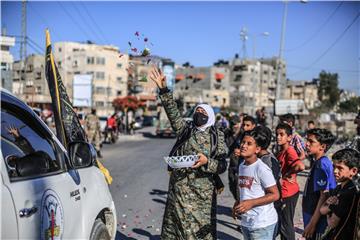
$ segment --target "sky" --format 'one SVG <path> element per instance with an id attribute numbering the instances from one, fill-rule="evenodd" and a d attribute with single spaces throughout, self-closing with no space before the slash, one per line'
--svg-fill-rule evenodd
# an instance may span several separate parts
<path id="1" fill-rule="evenodd" d="M 149 39 L 149 44 L 152 54 L 173 59 L 178 65 L 188 61 L 195 66 L 210 66 L 219 59 L 230 60 L 237 54 L 241 57 L 245 56 L 253 58 L 255 42 L 255 57 L 268 57 L 279 56 L 280 42 L 285 1 L 244 2 L 246 1 L 216 2 L 169 1 L 153 2 L 87 1 L 68 1 L 64 2 L 48 1 L 28 1 L 27 6 L 27 34 L 29 38 L 28 53 L 45 53 L 45 29 L 49 28 L 52 42 L 67 41 L 85 42 L 89 40 L 98 44 L 109 44 L 119 47 L 120 51 L 129 52 L 128 41 L 135 42 L 143 48 L 144 43 L 133 35 L 138 31 Z M 339 74 L 339 82 L 340 88 L 351 90 L 360 95 L 360 79 L 359 75 L 360 63 L 359 51 L 360 39 L 360 2 L 330 2 L 309 0 L 305 3 L 290 0 L 287 4 L 287 13 L 283 57 L 287 64 L 287 77 L 291 80 L 311 80 L 318 77 L 321 70 Z M 21 1 L 1 1 L 1 25 L 7 29 L 7 34 L 13 36 L 21 36 Z M 246 52 L 243 51 L 243 44 L 239 33 L 244 26 L 247 30 Z M 20 46 L 18 37 L 16 46 L 11 49 L 12 54 L 19 60 Z M 263 36 L 264 31 L 269 36 Z"/>

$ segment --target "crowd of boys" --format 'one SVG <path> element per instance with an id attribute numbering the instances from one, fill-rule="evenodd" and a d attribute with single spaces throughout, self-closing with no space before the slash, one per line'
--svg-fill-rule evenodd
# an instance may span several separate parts
<path id="1" fill-rule="evenodd" d="M 297 181 L 297 174 L 305 170 L 304 159 L 308 159 L 311 163 L 305 186 L 302 193 L 302 209 L 304 228 L 302 235 L 306 239 L 360 239 L 359 222 L 359 193 L 356 182 L 359 177 L 360 157 L 359 149 L 353 148 L 345 148 L 338 151 L 329 160 L 327 153 L 337 138 L 328 129 L 315 128 L 313 121 L 309 121 L 304 141 L 295 128 L 295 117 L 291 114 L 284 114 L 274 130 L 274 137 L 271 129 L 265 126 L 264 122 L 258 123 L 253 117 L 241 115 L 232 124 L 235 130 L 226 132 L 230 161 L 228 173 L 230 190 L 235 200 L 233 208 L 233 217 L 239 219 L 240 225 L 239 229 L 245 239 L 275 239 L 279 234 L 282 239 L 290 240 L 295 239 L 294 217 L 296 204 L 301 194 L 299 185 Z M 272 144 L 272 138 L 276 139 L 276 143 Z M 219 118 L 223 124 L 224 120 Z M 226 124 L 230 125 L 231 121 Z"/>

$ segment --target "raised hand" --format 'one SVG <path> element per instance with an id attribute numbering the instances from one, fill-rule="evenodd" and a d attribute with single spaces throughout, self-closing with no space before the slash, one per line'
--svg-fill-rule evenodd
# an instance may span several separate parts
<path id="1" fill-rule="evenodd" d="M 7 129 L 8 133 L 14 136 L 14 137 L 18 137 L 20 136 L 19 131 L 19 129 L 14 126 L 9 126 Z"/>
<path id="2" fill-rule="evenodd" d="M 149 77 L 158 87 L 159 88 L 165 88 L 166 86 L 166 78 L 164 74 L 162 73 L 160 69 L 154 66 L 150 71 L 149 76 Z"/>

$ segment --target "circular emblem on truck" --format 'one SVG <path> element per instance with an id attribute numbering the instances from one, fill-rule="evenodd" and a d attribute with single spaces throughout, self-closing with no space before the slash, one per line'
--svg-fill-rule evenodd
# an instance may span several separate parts
<path id="1" fill-rule="evenodd" d="M 40 229 L 41 236 L 41 240 L 51 240 L 62 239 L 64 228 L 64 218 L 63 209 L 59 197 L 53 190 L 49 189 L 44 192 L 42 197 L 41 204 L 41 231 Z"/>

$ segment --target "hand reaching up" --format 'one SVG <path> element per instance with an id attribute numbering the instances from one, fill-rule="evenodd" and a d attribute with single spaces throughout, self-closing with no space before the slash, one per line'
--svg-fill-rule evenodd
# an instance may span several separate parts
<path id="1" fill-rule="evenodd" d="M 166 79 L 165 75 L 161 72 L 161 70 L 154 66 L 150 71 L 149 76 L 150 79 L 161 89 L 166 87 Z"/>

